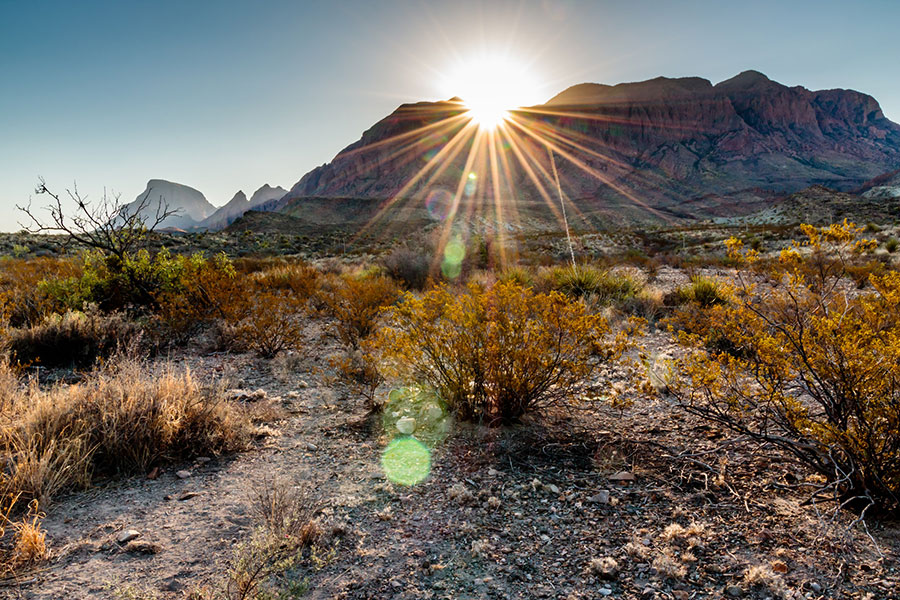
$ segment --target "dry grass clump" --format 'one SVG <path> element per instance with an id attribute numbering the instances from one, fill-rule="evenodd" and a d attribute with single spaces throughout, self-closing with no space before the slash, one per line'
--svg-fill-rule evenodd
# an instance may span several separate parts
<path id="1" fill-rule="evenodd" d="M 40 323 L 26 328 L 9 330 L 5 344 L 13 360 L 22 364 L 37 364 L 47 367 L 89 367 L 99 358 L 107 357 L 119 350 L 129 347 L 141 334 L 139 326 L 120 313 L 104 315 L 93 312 L 86 313 L 69 311 L 64 314 L 50 314 Z"/>
<path id="2" fill-rule="evenodd" d="M 637 296 L 645 286 L 645 281 L 634 270 L 614 271 L 609 271 L 590 266 L 581 266 L 577 267 L 555 267 L 544 273 L 541 288 L 560 292 L 572 298 L 584 298 L 589 299 L 601 305 L 617 305 Z"/>
<path id="3" fill-rule="evenodd" d="M 781 597 L 788 589 L 782 577 L 774 572 L 770 566 L 766 565 L 755 565 L 746 569 L 744 573 L 744 582 L 749 585 L 762 588 Z"/>
<path id="4" fill-rule="evenodd" d="M 46 534 L 41 528 L 41 522 L 44 516 L 38 509 L 38 503 L 35 499 L 28 506 L 25 514 L 17 518 L 12 516 L 15 511 L 19 496 L 15 494 L 4 493 L 0 507 L 0 578 L 12 575 L 22 570 L 35 565 L 48 558 L 49 554 L 46 543 Z"/>
<path id="5" fill-rule="evenodd" d="M 279 290 L 290 291 L 297 299 L 305 302 L 317 292 L 321 284 L 322 274 L 314 267 L 303 262 L 278 264 L 273 267 L 253 273 L 253 283 L 259 290 Z"/>
<path id="6" fill-rule="evenodd" d="M 687 574 L 687 568 L 683 561 L 676 557 L 673 553 L 671 549 L 667 548 L 659 552 L 652 561 L 651 566 L 658 575 L 662 578 L 669 578 L 677 580 L 681 580 L 685 578 Z"/>
<path id="7" fill-rule="evenodd" d="M 62 489 L 89 486 L 95 476 L 116 476 L 142 472 L 159 463 L 182 460 L 197 455 L 229 452 L 245 447 L 251 432 L 250 421 L 244 413 L 225 401 L 222 390 L 203 388 L 188 371 L 167 370 L 162 373 L 152 373 L 139 362 L 125 361 L 92 375 L 82 383 L 74 385 L 57 385 L 44 390 L 35 382 L 23 383 L 7 364 L 0 365 L 0 460 L 9 466 L 0 476 L 0 488 L 28 499 L 37 499 L 44 505 Z"/>

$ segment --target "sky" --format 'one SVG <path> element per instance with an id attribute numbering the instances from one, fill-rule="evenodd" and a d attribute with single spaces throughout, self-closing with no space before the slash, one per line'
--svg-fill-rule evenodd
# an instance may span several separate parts
<path id="1" fill-rule="evenodd" d="M 91 199 L 119 193 L 123 201 L 133 200 L 153 177 L 197 187 L 217 207 L 242 189 L 248 195 L 265 183 L 289 188 L 309 170 L 327 161 L 403 102 L 446 99 L 472 62 L 495 56 L 514 62 L 532 82 L 525 104 L 543 102 L 572 84 L 591 82 L 612 84 L 664 76 L 701 76 L 715 83 L 748 69 L 760 70 L 774 80 L 811 89 L 850 88 L 874 95 L 889 118 L 900 122 L 900 49 L 895 42 L 900 6 L 898 1 L 707 1 L 675 0 L 587 1 L 565 0 L 424 2 L 420 1 L 136 0 L 92 1 L 0 0 L 0 231 L 18 231 L 25 222 L 15 205 L 45 205 L 46 198 L 32 194 L 40 176 L 57 192 L 74 186 Z"/>

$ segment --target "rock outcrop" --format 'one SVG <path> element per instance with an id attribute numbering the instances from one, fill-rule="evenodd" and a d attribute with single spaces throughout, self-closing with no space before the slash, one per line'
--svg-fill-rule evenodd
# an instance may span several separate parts
<path id="1" fill-rule="evenodd" d="M 304 197 L 384 200 L 396 197 L 424 200 L 437 189 L 454 194 L 469 188 L 463 178 L 472 177 L 475 195 L 490 199 L 500 190 L 501 200 L 540 202 L 545 191 L 553 189 L 551 160 L 556 164 L 564 191 L 585 217 L 668 219 L 758 209 L 761 201 L 821 184 L 839 190 L 853 190 L 882 173 L 900 168 L 900 127 L 886 118 L 873 97 L 851 90 L 814 91 L 782 85 L 757 72 L 748 71 L 715 85 L 703 78 L 661 78 L 612 86 L 587 83 L 570 87 L 543 105 L 517 110 L 495 150 L 504 173 L 502 185 L 494 187 L 486 151 L 468 162 L 476 135 L 458 98 L 445 102 L 406 104 L 375 125 L 328 163 L 304 175 L 283 199 L 265 204 L 269 211 Z"/>

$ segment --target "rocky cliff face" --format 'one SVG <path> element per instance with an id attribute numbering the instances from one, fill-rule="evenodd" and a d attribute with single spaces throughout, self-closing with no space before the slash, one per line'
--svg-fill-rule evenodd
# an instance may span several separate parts
<path id="1" fill-rule="evenodd" d="M 761 198 L 793 192 L 818 184 L 842 190 L 854 189 L 880 174 L 900 167 L 900 126 L 885 118 L 877 102 L 870 96 L 850 90 L 811 91 L 774 82 L 761 73 L 749 71 L 715 85 L 702 78 L 660 79 L 615 85 L 581 84 L 567 89 L 543 105 L 517 111 L 507 137 L 497 150 L 500 163 L 507 165 L 500 194 L 516 200 L 541 200 L 539 184 L 551 190 L 549 146 L 565 192 L 585 214 L 614 206 L 617 214 L 658 218 L 700 216 L 717 206 L 731 211 L 757 207 Z M 473 136 L 456 135 L 467 130 L 464 106 L 454 101 L 403 105 L 326 164 L 305 175 L 281 202 L 304 197 L 338 197 L 383 200 L 397 196 L 422 200 L 437 189 L 456 193 L 462 177 L 473 171 L 477 178 L 477 196 L 490 197 L 496 193 L 486 158 L 468 162 Z"/>

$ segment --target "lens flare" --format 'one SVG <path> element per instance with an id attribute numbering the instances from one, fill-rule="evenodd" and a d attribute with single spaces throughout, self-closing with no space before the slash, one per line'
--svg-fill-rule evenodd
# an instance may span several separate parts
<path id="1" fill-rule="evenodd" d="M 390 481 L 401 485 L 410 486 L 420 483 L 428 477 L 431 467 L 431 454 L 427 447 L 413 437 L 402 437 L 394 440 L 389 444 L 382 456 L 381 464 L 386 476 Z"/>
<path id="2" fill-rule="evenodd" d="M 447 243 L 444 248 L 444 258 L 441 265 L 442 274 L 449 279 L 455 279 L 462 273 L 462 264 L 465 257 L 465 246 L 461 238 L 457 236 Z"/>

